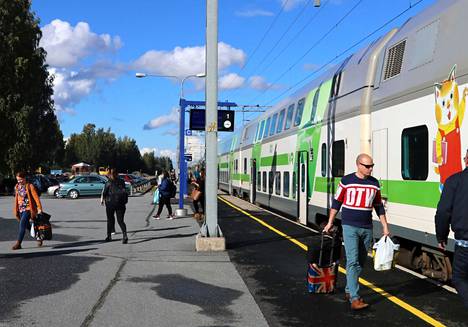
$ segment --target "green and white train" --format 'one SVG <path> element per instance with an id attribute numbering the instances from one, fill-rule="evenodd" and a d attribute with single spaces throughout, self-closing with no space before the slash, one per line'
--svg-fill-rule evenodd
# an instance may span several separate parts
<path id="1" fill-rule="evenodd" d="M 404 256 L 406 265 L 422 269 L 425 274 L 444 279 L 450 278 L 450 260 L 436 248 L 434 217 L 443 184 L 448 176 L 463 169 L 462 158 L 468 146 L 468 125 L 463 122 L 468 79 L 468 21 L 464 18 L 468 10 L 468 0 L 444 0 L 436 3 L 398 28 L 392 30 L 323 74 L 295 94 L 283 100 L 228 138 L 220 142 L 218 165 L 219 188 L 232 194 L 248 198 L 251 202 L 285 213 L 305 225 L 320 225 L 325 221 L 337 186 L 342 176 L 355 171 L 355 157 L 362 152 L 372 155 L 375 163 L 373 174 L 381 183 L 382 194 L 392 234 L 411 245 L 409 256 Z M 375 237 L 380 234 L 380 224 L 375 224 Z M 454 242 L 451 233 L 449 247 L 453 252 Z"/>

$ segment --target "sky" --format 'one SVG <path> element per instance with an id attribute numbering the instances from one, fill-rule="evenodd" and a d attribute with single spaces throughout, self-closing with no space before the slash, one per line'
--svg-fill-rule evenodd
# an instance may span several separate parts
<path id="1" fill-rule="evenodd" d="M 154 151 L 156 155 L 166 155 L 174 158 L 178 142 L 178 106 L 181 89 L 180 80 L 187 76 L 203 73 L 205 68 L 205 47 L 206 1 L 196 0 L 32 0 L 32 9 L 39 19 L 43 35 L 40 44 L 47 52 L 48 71 L 54 75 L 54 99 L 57 114 L 65 139 L 73 133 L 80 133 L 85 124 L 92 123 L 98 128 L 110 129 L 119 137 L 128 136 L 136 140 L 141 152 Z M 219 0 L 218 39 L 219 101 L 231 101 L 241 105 L 258 105 L 264 111 L 305 84 L 295 85 L 300 81 L 309 82 L 320 73 L 319 68 L 337 63 L 391 29 L 400 26 L 409 18 L 433 4 L 436 0 L 321 0 L 321 7 L 313 7 L 314 0 Z M 191 77 L 184 82 L 183 95 L 188 100 L 204 100 L 204 78 Z M 236 112 L 236 128 L 260 114 Z M 343 52 L 405 10 L 404 14 L 347 52 Z M 158 77 L 135 78 L 137 72 L 158 75 L 176 76 L 178 78 Z"/>

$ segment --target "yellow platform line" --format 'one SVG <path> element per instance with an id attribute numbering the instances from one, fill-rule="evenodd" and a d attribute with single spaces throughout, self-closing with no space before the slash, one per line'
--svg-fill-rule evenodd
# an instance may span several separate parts
<path id="1" fill-rule="evenodd" d="M 431 325 L 441 327 L 445 325 L 434 319 L 423 312 L 400 299 L 394 296 L 382 289 L 376 286 L 370 282 L 360 277 L 358 282 L 367 287 L 409 312 Z M 257 222 L 276 233 L 295 244 L 305 251 L 309 248 L 303 243 L 279 230 L 260 219 L 252 215 L 246 211 L 238 207 L 230 202 L 219 196 L 218 195 L 218 199 Z M 339 267 L 339 272 L 346 274 L 346 269 Z"/>

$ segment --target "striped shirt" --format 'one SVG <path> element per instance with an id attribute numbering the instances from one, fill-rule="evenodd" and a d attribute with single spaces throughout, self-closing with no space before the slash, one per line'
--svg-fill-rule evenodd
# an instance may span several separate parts
<path id="1" fill-rule="evenodd" d="M 354 173 L 342 177 L 332 203 L 332 208 L 339 211 L 342 207 L 342 224 L 363 228 L 372 229 L 372 209 L 374 208 L 378 216 L 385 214 L 385 210 L 382 203 L 380 188 L 378 180 L 371 176 L 365 179 L 361 179 Z"/>

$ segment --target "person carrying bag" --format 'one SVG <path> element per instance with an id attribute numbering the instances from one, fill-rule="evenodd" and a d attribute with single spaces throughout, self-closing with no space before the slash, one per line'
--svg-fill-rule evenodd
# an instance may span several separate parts
<path id="1" fill-rule="evenodd" d="M 17 172 L 16 177 L 17 183 L 15 187 L 15 197 L 13 209 L 13 213 L 19 223 L 19 231 L 16 243 L 12 246 L 12 250 L 18 250 L 22 248 L 21 245 L 25 235 L 26 229 L 31 229 L 31 225 L 35 220 L 38 214 L 42 214 L 42 205 L 35 187 L 26 181 L 26 172 Z M 37 243 L 39 247 L 43 245 L 43 241 L 38 238 Z"/>

